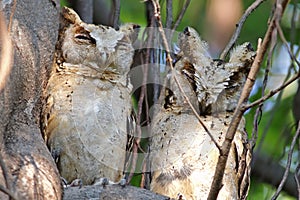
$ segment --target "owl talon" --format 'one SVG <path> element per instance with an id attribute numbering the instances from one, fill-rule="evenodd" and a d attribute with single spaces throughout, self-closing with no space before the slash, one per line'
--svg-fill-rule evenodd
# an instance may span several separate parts
<path id="1" fill-rule="evenodd" d="M 177 199 L 175 200 L 186 200 L 186 199 L 183 194 L 179 193 L 177 195 Z"/>
<path id="2" fill-rule="evenodd" d="M 100 180 L 94 181 L 96 182 L 92 185 L 100 185 L 104 188 L 106 188 L 107 185 L 115 184 L 113 182 L 109 181 L 109 179 L 105 177 L 103 178 L 98 179 Z"/>
<path id="3" fill-rule="evenodd" d="M 62 185 L 63 185 L 63 189 L 64 188 L 68 187 L 68 183 L 65 178 L 61 177 L 60 177 Z"/>
<path id="4" fill-rule="evenodd" d="M 122 178 L 119 183 L 119 185 L 123 188 L 125 188 L 126 184 L 126 182 L 127 182 L 125 178 Z"/>
<path id="5" fill-rule="evenodd" d="M 67 185 L 67 187 L 79 187 L 79 190 L 81 188 L 83 184 L 82 185 L 82 180 L 80 179 L 76 179 L 72 181 L 71 184 Z"/>

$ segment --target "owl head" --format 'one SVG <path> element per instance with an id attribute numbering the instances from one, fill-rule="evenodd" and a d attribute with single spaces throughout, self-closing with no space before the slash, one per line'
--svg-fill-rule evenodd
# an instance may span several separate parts
<path id="1" fill-rule="evenodd" d="M 184 32 L 179 33 L 178 38 L 178 44 L 181 51 L 184 56 L 190 59 L 190 62 L 194 64 L 201 63 L 205 65 L 209 65 L 211 61 L 210 56 L 208 50 L 208 45 L 205 41 L 201 40 L 200 36 L 199 35 L 195 29 L 191 27 L 187 27 L 182 31 Z"/>
<path id="2" fill-rule="evenodd" d="M 109 68 L 113 64 L 120 66 L 127 65 L 124 67 L 130 66 L 132 62 L 133 51 L 132 44 L 132 40 L 136 39 L 135 35 L 137 26 L 133 24 L 127 24 L 118 31 L 111 27 L 100 25 L 88 24 L 82 21 L 75 11 L 69 8 L 64 7 L 62 11 L 62 29 L 60 37 L 60 46 L 62 54 L 61 56 L 64 62 L 77 65 L 78 64 L 91 66 L 94 68 Z M 126 63 L 119 64 L 118 56 L 123 56 L 120 54 L 126 54 L 128 58 Z"/>

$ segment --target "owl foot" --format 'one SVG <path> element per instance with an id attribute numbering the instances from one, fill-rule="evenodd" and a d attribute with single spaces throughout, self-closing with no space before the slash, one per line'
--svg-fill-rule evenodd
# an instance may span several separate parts
<path id="1" fill-rule="evenodd" d="M 94 181 L 96 182 L 92 185 L 100 185 L 104 188 L 106 188 L 107 185 L 118 185 L 122 186 L 123 189 L 126 185 L 126 179 L 122 178 L 119 182 L 114 182 L 109 180 L 109 179 L 105 177 L 103 178 L 98 179 L 100 180 Z"/>
<path id="2" fill-rule="evenodd" d="M 71 184 L 68 185 L 68 187 L 79 187 L 79 190 L 82 186 L 82 180 L 80 179 L 76 179 L 72 181 Z"/>
<path id="3" fill-rule="evenodd" d="M 186 200 L 186 199 L 183 194 L 179 193 L 178 192 L 176 200 Z"/>
<path id="4" fill-rule="evenodd" d="M 73 180 L 69 185 L 65 178 L 61 177 L 61 181 L 64 188 L 73 187 L 79 187 L 79 190 L 82 186 L 82 181 L 81 179 L 77 179 Z"/>

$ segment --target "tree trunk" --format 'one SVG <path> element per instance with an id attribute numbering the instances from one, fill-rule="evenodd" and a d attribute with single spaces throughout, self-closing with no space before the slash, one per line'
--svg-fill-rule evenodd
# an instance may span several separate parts
<path id="1" fill-rule="evenodd" d="M 58 34 L 59 20 L 59 2 L 47 0 L 34 1 L 26 0 L 13 1 L 0 1 L 6 18 L 6 23 L 11 25 L 9 30 L 13 45 L 14 56 L 12 69 L 8 79 L 4 88 L 0 93 L 0 114 L 1 154 L 7 169 L 7 186 L 1 172 L 1 184 L 11 190 L 20 199 L 61 199 L 62 192 L 59 175 L 54 162 L 41 136 L 40 121 L 40 113 L 43 101 L 42 92 L 49 74 L 53 57 Z M 4 198 L 3 193 L 0 199 Z"/>

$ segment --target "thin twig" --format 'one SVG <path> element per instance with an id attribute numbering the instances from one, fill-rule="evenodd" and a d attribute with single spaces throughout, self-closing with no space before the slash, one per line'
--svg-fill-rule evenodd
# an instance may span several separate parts
<path id="1" fill-rule="evenodd" d="M 300 168 L 300 163 L 298 163 L 298 164 L 295 171 L 294 177 L 297 185 L 298 199 L 300 199 L 300 184 L 298 176 L 299 176 Z"/>
<path id="2" fill-rule="evenodd" d="M 220 57 L 220 59 L 224 60 L 228 54 L 229 52 L 235 44 L 239 36 L 242 29 L 243 25 L 248 17 L 259 5 L 265 1 L 266 0 L 257 0 L 251 4 L 247 9 L 236 26 L 236 30 L 232 36 L 229 42 L 223 51 Z"/>
<path id="3" fill-rule="evenodd" d="M 300 134 L 300 120 L 298 123 L 298 128 L 294 137 L 293 138 L 288 154 L 288 156 L 286 168 L 282 179 L 275 193 L 272 197 L 271 200 L 275 200 L 279 195 L 286 181 L 290 170 L 292 159 L 292 157 L 293 151 Z"/>
<path id="4" fill-rule="evenodd" d="M 166 59 L 167 63 L 173 72 L 174 69 L 172 59 L 170 54 L 170 50 L 168 44 L 161 21 L 160 14 L 160 6 L 158 0 L 152 0 L 153 5 L 155 9 L 155 17 L 157 18 L 158 24 L 159 24 L 158 29 L 161 35 L 163 42 L 163 44 L 166 50 Z M 185 93 L 179 82 L 177 78 L 176 73 L 171 73 L 175 75 L 173 77 L 181 93 L 181 94 L 189 105 L 192 111 L 204 129 L 212 140 L 218 149 L 220 152 L 221 150 L 220 145 L 219 145 L 201 119 L 195 108 L 193 106 L 189 99 Z"/>
<path id="5" fill-rule="evenodd" d="M 242 119 L 245 109 L 241 108 L 242 104 L 247 101 L 255 81 L 256 76 L 260 68 L 261 63 L 268 47 L 270 42 L 272 33 L 275 27 L 276 27 L 275 22 L 278 18 L 280 19 L 285 8 L 288 3 L 288 0 L 284 0 L 280 3 L 282 4 L 281 8 L 276 7 L 275 13 L 272 17 L 266 33 L 261 46 L 258 50 L 257 55 L 253 63 L 245 84 L 240 98 L 237 106 L 234 112 L 233 117 L 230 124 L 225 137 L 225 141 L 223 142 L 220 156 L 219 156 L 215 172 L 208 197 L 208 200 L 213 200 L 217 199 L 218 194 L 222 186 L 222 182 L 224 174 L 225 168 L 232 142 L 241 119 Z"/>
<path id="6" fill-rule="evenodd" d="M 273 33 L 271 39 L 271 45 L 270 49 L 268 53 L 267 64 L 267 66 L 265 70 L 264 76 L 262 89 L 261 96 L 265 96 L 265 92 L 268 81 L 269 74 L 271 66 L 272 59 L 272 55 L 274 51 L 277 39 L 277 36 L 276 31 L 273 31 Z M 258 123 L 259 115 L 261 118 L 263 104 L 260 104 L 258 108 L 256 110 L 254 118 L 254 121 L 252 133 L 252 137 L 250 141 L 251 146 L 252 150 L 256 144 L 256 143 L 258 136 Z M 264 142 L 260 142 L 261 145 Z M 255 161 L 255 157 L 253 161 L 254 163 Z"/>
<path id="7" fill-rule="evenodd" d="M 140 142 L 142 135 L 141 126 L 141 119 L 143 107 L 143 103 L 147 94 L 147 93 L 148 72 L 150 59 L 151 44 L 153 41 L 154 36 L 154 32 L 153 29 L 148 28 L 148 33 L 146 53 L 146 58 L 144 62 L 141 63 L 143 63 L 143 78 L 141 88 L 141 90 L 138 102 L 138 111 L 136 119 L 136 125 L 137 125 L 136 129 L 136 133 L 137 133 L 134 139 L 133 150 L 133 152 L 131 168 L 128 178 L 128 183 L 131 180 L 135 171 L 138 157 L 138 150 L 140 147 Z M 154 23 L 150 13 L 147 14 L 149 14 L 148 27 L 151 27 Z M 143 61 L 143 56 L 141 53 L 141 58 L 139 58 Z M 144 36 L 145 32 L 144 32 L 143 37 L 144 39 Z M 146 109 L 147 113 L 149 112 Z"/>
<path id="8" fill-rule="evenodd" d="M 167 29 L 171 29 L 172 24 L 173 20 L 173 4 L 172 6 L 173 1 L 171 0 L 166 0 L 166 27 Z"/>
<path id="9" fill-rule="evenodd" d="M 273 90 L 271 90 L 268 94 L 261 98 L 253 102 L 246 105 L 244 105 L 240 108 L 245 111 L 250 108 L 260 104 L 262 103 L 285 88 L 295 81 L 300 77 L 300 72 L 298 72 L 298 73 L 294 75 L 294 76 L 277 88 Z"/>
<path id="10" fill-rule="evenodd" d="M 176 30 L 182 19 L 191 1 L 192 0 L 186 0 L 186 1 L 182 9 L 181 10 L 180 14 L 178 15 L 174 24 L 172 27 L 172 32 Z"/>
<path id="11" fill-rule="evenodd" d="M 115 29 L 118 28 L 119 19 L 120 13 L 120 0 L 113 0 L 114 9 L 113 14 L 113 26 Z"/>
<path id="12" fill-rule="evenodd" d="M 293 53 L 293 51 L 290 47 L 285 37 L 281 28 L 279 24 L 279 21 L 276 21 L 276 24 L 279 35 L 282 41 L 286 47 L 288 51 L 290 57 L 292 61 L 297 63 L 298 67 L 300 67 L 300 62 L 298 61 Z"/>

